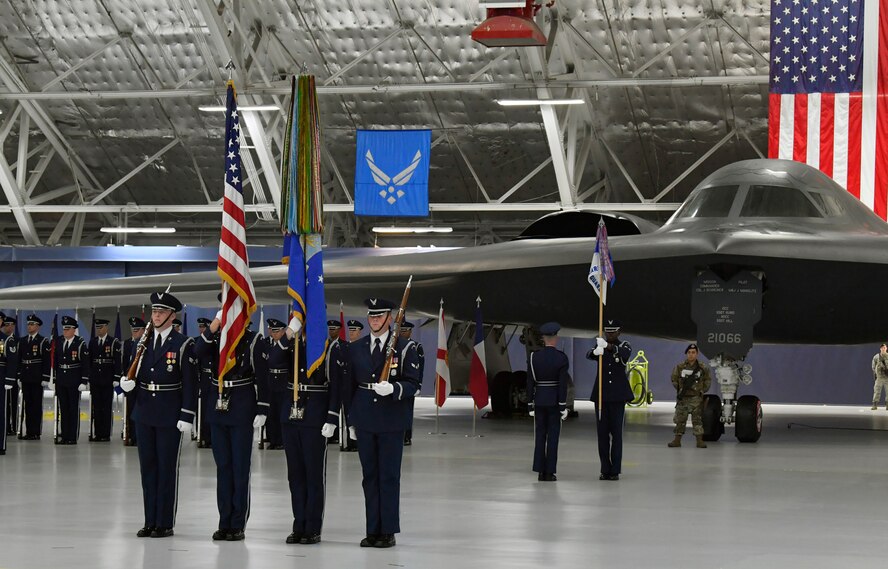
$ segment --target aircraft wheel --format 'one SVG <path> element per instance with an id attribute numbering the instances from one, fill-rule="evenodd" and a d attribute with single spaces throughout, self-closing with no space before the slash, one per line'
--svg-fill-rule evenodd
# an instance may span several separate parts
<path id="1" fill-rule="evenodd" d="M 702 417 L 704 431 L 703 438 L 706 441 L 717 441 L 724 432 L 724 426 L 721 421 L 722 406 L 720 398 L 716 395 L 710 394 L 704 395 L 702 406 L 703 406 Z"/>
<path id="2" fill-rule="evenodd" d="M 736 407 L 736 422 L 735 433 L 736 437 L 740 442 L 753 443 L 758 441 L 762 432 L 762 420 L 763 416 L 761 406 L 761 401 L 758 397 L 751 395 L 744 395 L 739 398 Z"/>
<path id="3" fill-rule="evenodd" d="M 647 394 L 647 403 L 648 405 L 652 404 L 654 400 L 654 396 L 652 392 L 649 391 Z"/>

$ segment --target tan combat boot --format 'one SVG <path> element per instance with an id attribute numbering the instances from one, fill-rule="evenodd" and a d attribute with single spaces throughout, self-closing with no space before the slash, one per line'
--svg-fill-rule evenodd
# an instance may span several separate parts
<path id="1" fill-rule="evenodd" d="M 678 434 L 677 434 L 671 442 L 667 443 L 667 446 L 672 448 L 681 447 L 681 441 L 682 435 Z"/>
<path id="2" fill-rule="evenodd" d="M 874 402 L 872 405 L 871 410 L 877 410 L 877 403 Z"/>
<path id="3" fill-rule="evenodd" d="M 707 444 L 704 442 L 703 437 L 702 435 L 696 435 L 696 447 L 699 448 L 707 448 Z"/>

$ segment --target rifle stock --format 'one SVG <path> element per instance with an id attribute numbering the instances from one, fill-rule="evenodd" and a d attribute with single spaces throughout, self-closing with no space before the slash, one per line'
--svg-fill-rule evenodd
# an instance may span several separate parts
<path id="1" fill-rule="evenodd" d="M 399 308 L 392 327 L 392 332 L 388 339 L 386 350 L 386 360 L 378 382 L 387 382 L 392 372 L 392 368 L 397 366 L 393 362 L 397 340 L 400 334 L 401 327 L 404 317 L 404 315 L 412 284 L 412 275 L 411 275 L 405 288 Z"/>
<path id="2" fill-rule="evenodd" d="M 147 341 L 151 338 L 153 338 L 154 331 L 153 322 L 149 322 L 146 327 L 146 330 L 139 342 L 136 348 L 136 353 L 127 371 L 126 376 L 128 380 L 134 380 L 147 345 Z"/>

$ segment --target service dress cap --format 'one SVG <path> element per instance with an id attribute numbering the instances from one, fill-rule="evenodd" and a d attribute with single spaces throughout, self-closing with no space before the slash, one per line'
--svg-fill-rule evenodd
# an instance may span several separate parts
<path id="1" fill-rule="evenodd" d="M 395 304 L 391 301 L 384 299 L 371 297 L 364 300 L 364 302 L 368 309 L 368 316 L 376 316 L 384 314 L 395 308 Z"/>
<path id="2" fill-rule="evenodd" d="M 77 328 L 78 324 L 76 319 L 70 316 L 63 316 L 61 319 L 62 328 Z"/>
<path id="3" fill-rule="evenodd" d="M 553 336 L 557 335 L 561 328 L 559 323 L 555 322 L 546 322 L 540 326 L 540 334 L 547 336 Z"/>
<path id="4" fill-rule="evenodd" d="M 41 325 L 44 323 L 43 322 L 37 315 L 33 314 L 29 314 L 27 317 L 27 323 L 30 324 L 34 324 Z"/>
<path id="5" fill-rule="evenodd" d="M 171 310 L 178 313 L 182 308 L 182 304 L 175 296 L 168 292 L 154 292 L 150 297 L 152 309 L 160 309 Z"/>
<path id="6" fill-rule="evenodd" d="M 142 318 L 136 317 L 130 317 L 128 321 L 131 328 L 134 329 L 142 329 L 146 327 L 146 322 Z"/>

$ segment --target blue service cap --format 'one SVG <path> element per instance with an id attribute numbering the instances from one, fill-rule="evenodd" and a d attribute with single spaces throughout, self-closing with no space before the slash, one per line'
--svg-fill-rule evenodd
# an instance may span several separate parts
<path id="1" fill-rule="evenodd" d="M 280 320 L 272 318 L 266 319 L 266 323 L 270 331 L 271 330 L 279 330 L 285 327 L 287 325 Z"/>
<path id="2" fill-rule="evenodd" d="M 28 324 L 32 324 L 42 325 L 43 321 L 35 314 L 29 314 L 26 320 Z"/>
<path id="3" fill-rule="evenodd" d="M 98 318 L 96 319 L 95 320 L 95 326 L 101 326 L 110 324 L 108 319 L 102 319 Z"/>
<path id="4" fill-rule="evenodd" d="M 182 308 L 182 304 L 175 296 L 168 292 L 156 292 L 151 294 L 150 299 L 152 309 L 162 309 L 171 310 L 178 313 Z"/>
<path id="5" fill-rule="evenodd" d="M 615 319 L 606 319 L 604 325 L 604 332 L 617 332 L 621 330 L 621 324 L 619 320 Z"/>
<path id="6" fill-rule="evenodd" d="M 134 329 L 142 329 L 146 327 L 146 322 L 142 318 L 136 317 L 130 317 L 128 321 L 131 328 Z"/>
<path id="7" fill-rule="evenodd" d="M 197 317 L 197 323 L 199 326 L 202 325 L 206 326 L 210 324 L 211 324 L 212 321 L 208 318 L 203 317 L 199 317 L 198 319 Z"/>
<path id="8" fill-rule="evenodd" d="M 62 328 L 77 328 L 78 326 L 77 320 L 73 317 L 69 316 L 62 316 L 61 321 Z"/>
<path id="9" fill-rule="evenodd" d="M 364 327 L 363 323 L 358 320 L 352 319 L 351 319 L 347 321 L 347 327 L 351 330 L 362 330 Z"/>
<path id="10" fill-rule="evenodd" d="M 542 324 L 539 329 L 541 334 L 547 336 L 553 336 L 557 335 L 561 327 L 559 323 L 555 322 L 547 322 Z"/>
<path id="11" fill-rule="evenodd" d="M 179 319 L 177 318 L 172 320 L 172 325 L 181 327 L 182 325 L 182 321 Z"/>
<path id="12" fill-rule="evenodd" d="M 368 316 L 373 316 L 385 314 L 386 312 L 390 312 L 395 308 L 395 304 L 391 301 L 379 298 L 367 298 L 364 302 L 368 309 Z"/>
<path id="13" fill-rule="evenodd" d="M 337 329 L 341 328 L 341 323 L 339 320 L 331 319 L 327 321 L 327 325 L 328 329 L 333 329 L 333 328 Z"/>
<path id="14" fill-rule="evenodd" d="M 412 323 L 413 322 L 405 321 L 401 324 L 401 328 L 405 330 L 411 330 L 416 326 Z"/>
<path id="15" fill-rule="evenodd" d="M 11 316 L 4 316 L 2 322 L 3 325 L 14 324 L 16 323 L 16 318 L 15 318 Z"/>

